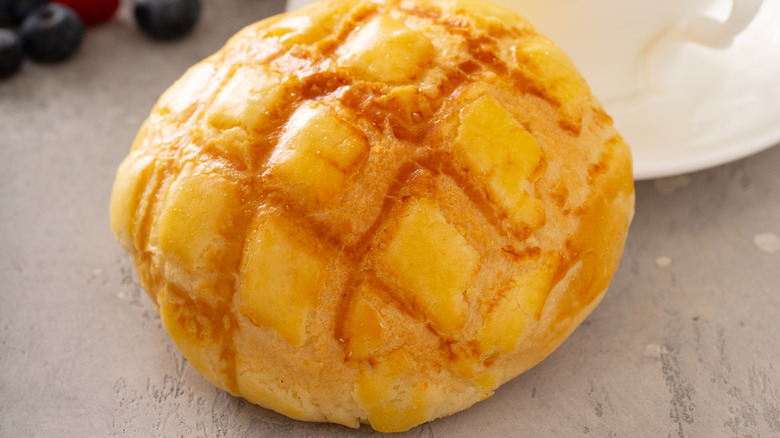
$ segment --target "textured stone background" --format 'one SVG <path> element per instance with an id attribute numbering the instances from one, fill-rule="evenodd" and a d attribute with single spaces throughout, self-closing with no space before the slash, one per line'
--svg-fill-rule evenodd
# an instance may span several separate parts
<path id="1" fill-rule="evenodd" d="M 146 39 L 134 28 L 126 1 L 118 20 L 89 31 L 77 58 L 60 65 L 44 66 L 26 63 L 21 74 L 0 84 L 0 437 L 132 436 L 141 437 L 375 436 L 374 431 L 292 421 L 216 390 L 190 368 L 166 335 L 150 301 L 139 288 L 129 257 L 118 247 L 108 229 L 108 201 L 114 174 L 137 129 L 159 94 L 189 66 L 214 51 L 241 26 L 284 9 L 284 2 L 269 0 L 208 0 L 197 32 L 180 42 L 161 44 Z M 462 413 L 415 428 L 401 437 L 595 436 L 600 437 L 780 437 L 780 147 L 701 173 L 637 183 L 637 212 L 620 270 L 602 304 L 560 349 L 534 369 L 505 385 L 491 398 Z"/>

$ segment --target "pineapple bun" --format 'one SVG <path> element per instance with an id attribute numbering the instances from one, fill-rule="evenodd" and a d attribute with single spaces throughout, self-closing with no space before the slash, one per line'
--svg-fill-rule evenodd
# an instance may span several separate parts
<path id="1" fill-rule="evenodd" d="M 488 3 L 465 0 L 340 0 L 323 2 L 250 25 L 231 38 L 221 50 L 192 67 L 159 98 L 117 172 L 110 205 L 112 231 L 124 249 L 131 253 L 142 285 L 155 304 L 165 328 L 190 364 L 213 384 L 246 400 L 296 419 L 338 423 L 354 428 L 365 422 L 380 431 L 402 431 L 432 419 L 452 414 L 490 396 L 498 386 L 533 366 L 552 352 L 599 303 L 617 267 L 633 212 L 634 198 L 630 151 L 582 77 L 561 50 L 515 13 Z"/>

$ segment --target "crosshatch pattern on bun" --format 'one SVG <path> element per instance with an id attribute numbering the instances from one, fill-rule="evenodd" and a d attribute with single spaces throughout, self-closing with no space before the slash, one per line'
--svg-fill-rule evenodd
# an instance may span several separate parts
<path id="1" fill-rule="evenodd" d="M 140 281 L 159 311 L 165 328 L 192 366 L 221 389 L 293 418 L 357 426 L 364 422 L 381 431 L 399 431 L 463 409 L 490 396 L 498 386 L 538 363 L 558 346 L 600 301 L 617 267 L 633 211 L 634 198 L 630 151 L 574 66 L 558 47 L 513 12 L 481 2 L 461 0 L 327 1 L 255 23 L 240 31 L 218 52 L 189 69 L 157 102 L 117 173 L 111 200 L 111 227 L 121 245 L 132 254 Z"/>

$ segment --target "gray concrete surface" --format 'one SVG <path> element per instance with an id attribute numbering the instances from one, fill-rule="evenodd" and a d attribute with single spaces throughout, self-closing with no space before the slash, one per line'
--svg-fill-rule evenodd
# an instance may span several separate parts
<path id="1" fill-rule="evenodd" d="M 183 41 L 166 44 L 151 42 L 138 33 L 129 17 L 127 1 L 118 20 L 89 31 L 80 53 L 71 61 L 51 67 L 26 63 L 21 74 L 0 84 L 0 437 L 276 437 L 375 436 L 374 431 L 292 421 L 216 390 L 190 368 L 165 333 L 150 301 L 140 290 L 128 255 L 116 244 L 108 228 L 108 200 L 114 173 L 140 124 L 158 95 L 190 65 L 214 51 L 242 25 L 284 9 L 284 1 L 210 0 L 196 33 Z M 619 272 L 602 304 L 560 349 L 534 369 L 506 384 L 491 398 L 462 413 L 424 425 L 398 436 L 409 437 L 576 437 L 780 437 L 780 148 L 775 147 L 753 157 L 698 173 L 637 184 L 637 211 Z"/>

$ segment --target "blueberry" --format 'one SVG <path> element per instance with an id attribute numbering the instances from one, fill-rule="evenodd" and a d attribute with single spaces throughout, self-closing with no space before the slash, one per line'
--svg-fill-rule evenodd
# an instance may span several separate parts
<path id="1" fill-rule="evenodd" d="M 50 0 L 0 0 L 0 25 L 18 25 L 35 9 L 47 3 Z"/>
<path id="2" fill-rule="evenodd" d="M 21 24 L 20 32 L 27 54 L 34 60 L 41 62 L 56 62 L 64 60 L 72 56 L 79 47 L 83 37 L 84 27 L 77 15 L 71 8 L 57 3 L 49 3 L 33 11 Z"/>
<path id="3" fill-rule="evenodd" d="M 0 78 L 4 78 L 9 77 L 18 71 L 21 65 L 24 56 L 24 52 L 21 37 L 15 32 L 9 29 L 0 28 Z"/>
<path id="4" fill-rule="evenodd" d="M 183 36 L 190 32 L 197 22 L 200 15 L 200 5 L 199 0 L 136 0 L 134 8 L 134 14 L 139 27 L 150 36 L 160 39 L 175 39 Z"/>

